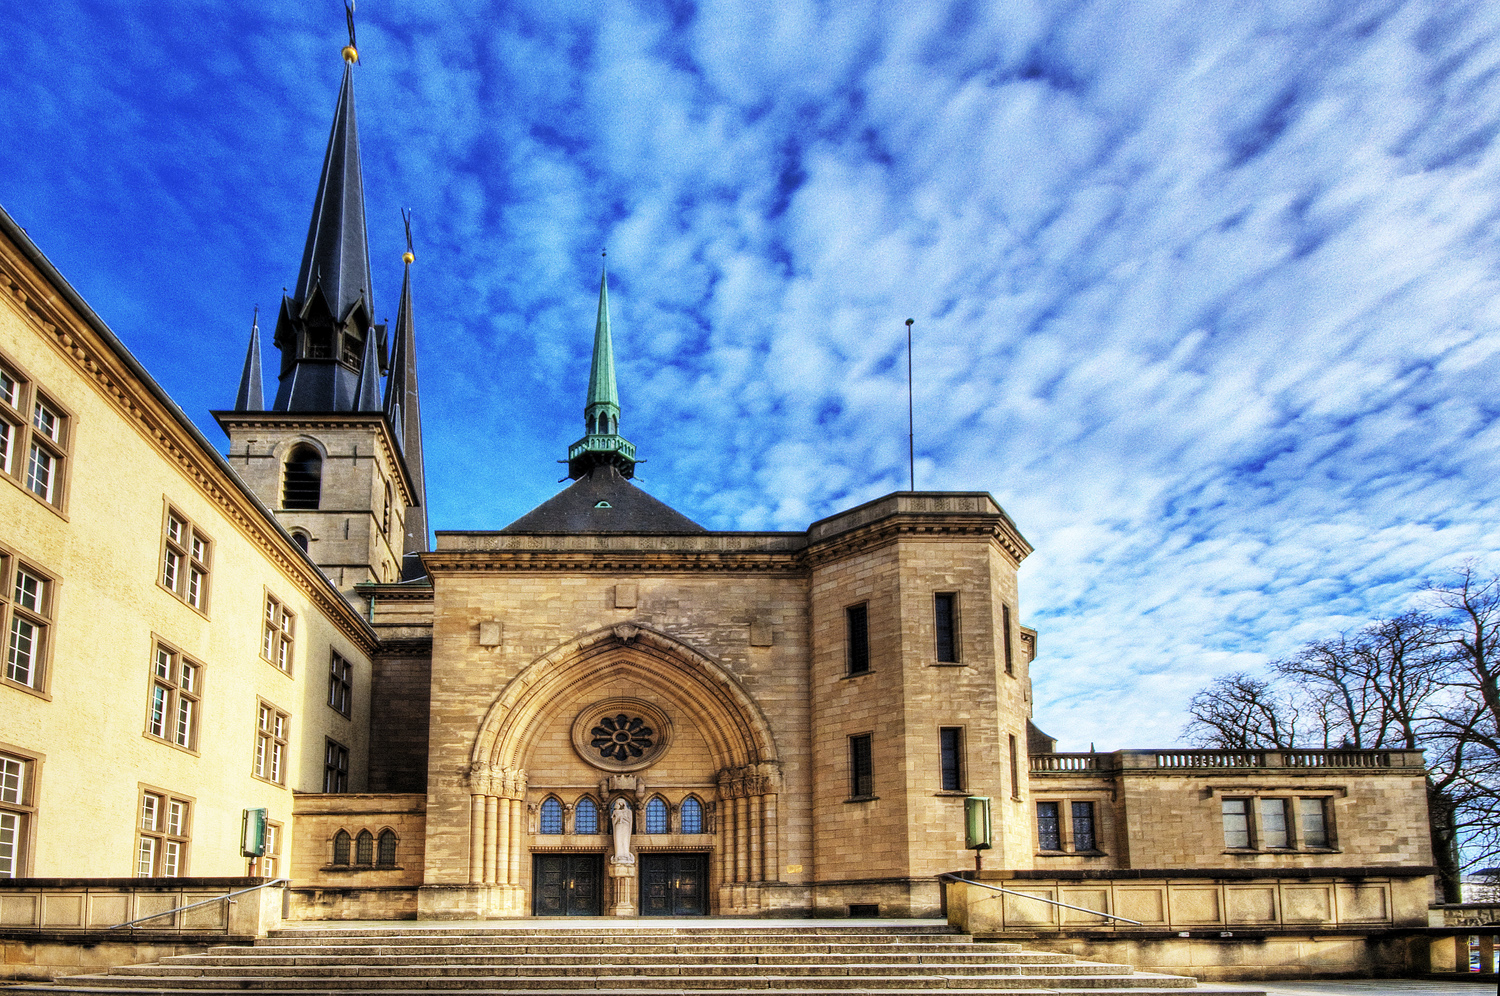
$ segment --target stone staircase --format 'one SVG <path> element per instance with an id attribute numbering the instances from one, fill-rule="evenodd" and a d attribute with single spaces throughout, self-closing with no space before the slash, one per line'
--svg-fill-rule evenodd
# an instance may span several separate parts
<path id="1" fill-rule="evenodd" d="M 1141 996 L 1197 987 L 1192 978 L 1134 972 L 1129 966 L 1081 962 L 1069 956 L 1022 950 L 1018 944 L 979 942 L 941 923 L 839 924 L 828 921 L 714 921 L 672 926 L 645 921 L 607 923 L 596 920 L 562 923 L 512 922 L 297 927 L 275 931 L 252 946 L 225 946 L 152 964 L 116 968 L 104 974 L 71 977 L 49 984 L 16 987 L 21 992 L 194 994 L 239 991 L 340 994 L 459 991 L 468 993 L 523 992 L 539 996 L 597 990 L 641 996 L 773 989 L 781 994 L 830 993 L 894 994 L 936 990 L 958 993 L 1057 993 L 1066 989 Z"/>

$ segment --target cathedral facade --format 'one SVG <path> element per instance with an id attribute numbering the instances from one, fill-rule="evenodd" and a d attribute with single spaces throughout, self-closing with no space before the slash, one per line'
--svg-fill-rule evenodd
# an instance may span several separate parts
<path id="1" fill-rule="evenodd" d="M 257 321 L 233 406 L 214 414 L 229 440 L 220 455 L 7 215 L 1 214 L 0 417 L 0 617 L 7 639 L 0 714 L 0 879 L 288 877 L 292 918 L 699 915 L 937 915 L 944 903 L 941 875 L 983 867 L 1055 898 L 1080 889 L 1096 904 L 1143 903 L 1138 919 L 1172 927 L 1172 910 L 1203 909 L 1201 923 L 1337 920 L 1341 908 L 1375 926 L 1415 916 L 1431 871 L 1420 755 L 1406 752 L 1133 752 L 1062 754 L 1030 723 L 1037 633 L 1023 625 L 1018 571 L 1032 546 L 986 492 L 898 492 L 789 532 L 711 532 L 637 488 L 615 376 L 607 275 L 601 273 L 591 372 L 563 491 L 497 531 L 428 532 L 411 245 L 394 329 L 374 323 L 350 48 L 296 286 L 276 311 L 276 386 L 266 389 Z M 970 851 L 969 799 L 987 800 L 989 847 Z M 1161 880 L 1115 893 L 1097 882 Z"/>

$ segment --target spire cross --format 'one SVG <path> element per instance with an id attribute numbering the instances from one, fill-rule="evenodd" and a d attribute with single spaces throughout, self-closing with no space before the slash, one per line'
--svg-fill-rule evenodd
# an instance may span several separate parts
<path id="1" fill-rule="evenodd" d="M 406 251 L 403 256 L 403 261 L 408 264 L 413 263 L 415 258 L 413 247 L 413 241 L 411 227 L 411 210 L 407 208 L 402 208 L 402 215 L 405 229 L 406 247 Z"/>

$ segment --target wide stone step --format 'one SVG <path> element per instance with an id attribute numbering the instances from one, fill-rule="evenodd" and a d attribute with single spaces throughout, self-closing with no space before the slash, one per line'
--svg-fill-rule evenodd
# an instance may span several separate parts
<path id="1" fill-rule="evenodd" d="M 491 967 L 516 966 L 552 966 L 558 968 L 595 969 L 602 965 L 641 963 L 660 965 L 696 964 L 717 966 L 740 965 L 770 966 L 807 964 L 842 965 L 877 964 L 895 966 L 946 964 L 986 965 L 996 970 L 1015 971 L 1049 968 L 1091 970 L 1099 966 L 1038 954 L 993 954 L 982 952 L 947 952 L 939 954 L 886 954 L 877 958 L 853 955 L 818 955 L 814 961 L 803 955 L 777 954 L 742 955 L 713 953 L 692 955 L 660 954 L 643 959 L 626 953 L 606 960 L 595 956 L 561 955 L 463 954 L 438 950 L 417 953 L 398 951 L 362 954 L 357 960 L 334 954 L 310 952 L 292 955 L 254 950 L 243 954 L 196 954 L 165 957 L 161 964 L 171 966 L 272 966 L 312 966 L 360 964 L 421 966 L 462 964 Z"/>
<path id="2" fill-rule="evenodd" d="M 608 944 L 548 944 L 532 945 L 510 944 L 432 944 L 388 940 L 379 944 L 344 945 L 286 944 L 256 944 L 256 950 L 281 953 L 336 953 L 342 956 L 362 956 L 372 953 L 429 950 L 453 950 L 476 954 L 488 953 L 546 956 L 582 955 L 593 957 L 606 957 L 621 953 L 640 955 L 759 954 L 782 954 L 818 956 L 846 955 L 876 957 L 895 954 L 940 954 L 985 950 L 1005 955 L 1021 953 L 996 945 L 950 944 L 831 945 L 822 944 L 638 944 L 623 942 Z"/>
<path id="3" fill-rule="evenodd" d="M 1095 964 L 1006 966 L 944 962 L 918 965 L 808 963 L 769 965 L 755 963 L 721 964 L 694 962 L 663 964 L 654 960 L 630 964 L 597 965 L 584 974 L 599 976 L 645 975 L 676 976 L 712 975 L 742 977 L 771 973 L 788 976 L 820 976 L 909 974 L 920 967 L 921 973 L 1010 976 L 1052 976 L 1117 975 L 1131 972 L 1128 966 Z M 564 965 L 484 965 L 468 963 L 328 964 L 321 965 L 244 963 L 219 965 L 167 964 L 121 967 L 117 974 L 185 978 L 195 977 L 212 978 L 253 973 L 267 977 L 318 976 L 363 978 L 426 975 L 437 977 L 554 977 Z"/>
<path id="4" fill-rule="evenodd" d="M 73 992 L 83 991 L 210 992 L 244 991 L 317 993 L 458 991 L 511 991 L 567 993 L 595 990 L 630 993 L 637 996 L 662 990 L 689 992 L 717 992 L 759 989 L 780 991 L 827 992 L 843 990 L 905 992 L 956 988 L 974 992 L 1059 992 L 1054 979 L 960 975 L 805 977 L 765 976 L 749 979 L 725 976 L 615 976 L 506 979 L 501 987 L 489 978 L 466 979 L 423 976 L 393 976 L 374 984 L 366 979 L 309 976 L 268 978 L 257 974 L 208 979 L 134 978 L 119 975 L 87 976 L 67 980 L 68 988 L 26 987 L 32 991 Z M 1091 977 L 1067 988 L 1091 993 L 1110 992 L 1139 996 L 1144 992 L 1178 990 L 1195 987 L 1193 979 L 1143 975 L 1121 976 Z"/>

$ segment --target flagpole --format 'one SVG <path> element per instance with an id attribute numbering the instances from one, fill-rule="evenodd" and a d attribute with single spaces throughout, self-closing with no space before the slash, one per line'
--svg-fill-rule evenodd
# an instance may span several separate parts
<path id="1" fill-rule="evenodd" d="M 915 492 L 914 465 L 914 429 L 912 375 L 912 337 L 911 328 L 915 320 L 908 318 L 905 323 L 907 332 L 908 344 L 908 392 L 909 436 L 909 472 L 910 490 Z"/>

